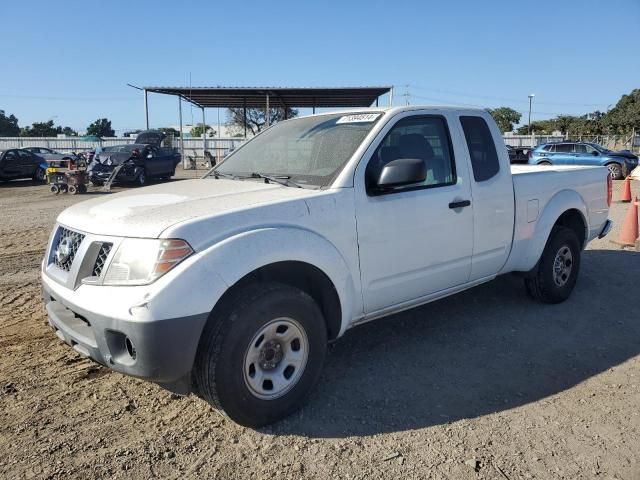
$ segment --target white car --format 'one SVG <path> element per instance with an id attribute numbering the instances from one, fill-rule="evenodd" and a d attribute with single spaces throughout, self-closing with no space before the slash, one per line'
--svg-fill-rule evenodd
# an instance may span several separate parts
<path id="1" fill-rule="evenodd" d="M 119 372 L 149 380 L 180 394 L 195 392 L 240 424 L 257 427 L 284 418 L 300 406 L 320 376 L 327 343 L 356 325 L 454 294 L 509 272 L 520 272 L 531 296 L 553 304 L 567 299 L 576 285 L 582 250 L 590 240 L 606 235 L 612 225 L 607 218 L 612 188 L 606 167 L 511 166 L 498 128 L 486 111 L 443 107 L 401 107 L 316 115 L 279 122 L 236 150 L 204 178 L 133 190 L 76 204 L 59 215 L 42 266 L 42 285 L 49 321 L 58 336 L 81 354 Z"/>

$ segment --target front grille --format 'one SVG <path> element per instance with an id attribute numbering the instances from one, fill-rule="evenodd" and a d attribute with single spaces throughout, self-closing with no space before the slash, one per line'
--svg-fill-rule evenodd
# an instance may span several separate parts
<path id="1" fill-rule="evenodd" d="M 99 251 L 95 261 L 92 273 L 92 276 L 100 277 L 105 264 L 107 258 L 110 252 L 112 247 L 112 243 L 103 243 Z"/>
<path id="2" fill-rule="evenodd" d="M 53 260 L 54 264 L 63 270 L 69 271 L 70 269 L 76 254 L 85 236 L 85 235 L 60 226 L 60 229 L 57 241 L 53 248 Z M 68 248 L 67 252 L 62 252 L 67 254 L 59 254 L 59 251 L 63 242 L 65 242 L 64 249 Z"/>

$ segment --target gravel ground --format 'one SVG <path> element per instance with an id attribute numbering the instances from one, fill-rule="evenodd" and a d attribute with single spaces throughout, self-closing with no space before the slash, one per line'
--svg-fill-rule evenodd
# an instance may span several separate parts
<path id="1" fill-rule="evenodd" d="M 609 238 L 592 243 L 584 254 L 580 279 L 571 300 L 556 306 L 539 305 L 528 299 L 518 278 L 507 276 L 453 297 L 351 330 L 330 348 L 323 375 L 306 408 L 275 426 L 257 431 L 239 427 L 195 397 L 177 397 L 153 385 L 115 373 L 90 362 L 63 345 L 48 328 L 39 295 L 38 269 L 54 219 L 63 208 L 88 197 L 52 196 L 44 187 L 17 181 L 0 186 L 0 478 L 222 478 L 297 478 L 572 479 L 640 479 L 640 304 L 634 296 L 640 283 L 640 253 L 619 249 L 608 240 L 617 236 L 627 205 L 614 204 L 610 217 L 617 223 Z"/>

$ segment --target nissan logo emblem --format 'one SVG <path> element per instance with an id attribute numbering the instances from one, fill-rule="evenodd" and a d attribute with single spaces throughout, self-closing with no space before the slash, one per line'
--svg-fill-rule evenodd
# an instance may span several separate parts
<path id="1" fill-rule="evenodd" d="M 55 252 L 55 256 L 58 263 L 63 264 L 68 261 L 69 257 L 71 256 L 72 250 L 72 241 L 71 237 L 65 237 L 61 239 Z"/>

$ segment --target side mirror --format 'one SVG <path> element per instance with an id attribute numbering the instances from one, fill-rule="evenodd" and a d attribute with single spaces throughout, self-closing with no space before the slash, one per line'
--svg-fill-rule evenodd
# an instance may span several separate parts
<path id="1" fill-rule="evenodd" d="M 146 157 L 148 159 L 153 158 L 153 157 L 152 153 L 148 153 Z"/>
<path id="2" fill-rule="evenodd" d="M 600 153 L 596 150 L 593 150 L 592 153 L 593 156 L 598 156 L 599 154 Z"/>
<path id="3" fill-rule="evenodd" d="M 409 158 L 400 158 L 392 161 L 386 164 L 380 173 L 375 186 L 377 190 L 383 191 L 390 188 L 418 183 L 422 182 L 426 179 L 427 173 L 425 162 L 421 159 Z"/>

